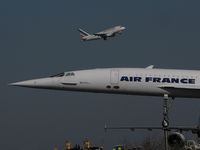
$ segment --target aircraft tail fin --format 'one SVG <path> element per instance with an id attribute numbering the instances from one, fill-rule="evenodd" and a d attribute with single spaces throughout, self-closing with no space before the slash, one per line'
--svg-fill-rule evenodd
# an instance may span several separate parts
<path id="1" fill-rule="evenodd" d="M 83 30 L 84 29 L 78 28 L 78 30 L 80 33 L 81 37 L 87 36 L 90 35 L 90 34 Z"/>

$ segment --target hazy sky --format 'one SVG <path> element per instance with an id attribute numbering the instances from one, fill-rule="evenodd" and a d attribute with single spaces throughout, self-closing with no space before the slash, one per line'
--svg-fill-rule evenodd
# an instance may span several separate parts
<path id="1" fill-rule="evenodd" d="M 159 68 L 200 69 L 200 63 L 199 59 L 200 55 L 200 1 L 187 1 L 183 0 L 177 1 L 147 1 L 125 0 L 127 1 L 105 0 L 98 1 L 88 0 L 40 0 L 29 1 L 25 0 L 1 0 L 0 5 L 0 66 L 1 70 L 0 89 L 0 143 L 1 149 L 11 150 L 42 150 L 53 149 L 54 145 L 59 145 L 59 149 L 63 149 L 63 144 L 65 140 L 69 140 L 75 143 L 81 143 L 85 136 L 92 139 L 93 143 L 98 145 L 103 144 L 110 148 L 112 145 L 119 144 L 125 139 L 133 142 L 138 142 L 147 136 L 156 136 L 160 133 L 150 132 L 111 131 L 105 134 L 103 129 L 105 123 L 112 125 L 160 125 L 162 117 L 162 98 L 134 96 L 101 94 L 74 92 L 57 91 L 30 89 L 8 86 L 7 84 L 12 82 L 48 76 L 60 72 L 74 70 L 93 68 L 114 67 L 145 67 L 152 64 Z M 171 120 L 171 124 L 178 125 L 195 125 L 200 112 L 200 101 L 197 99 L 176 99 L 172 106 L 170 113 Z M 76 29 L 80 27 L 91 33 L 96 32 L 116 25 L 123 25 L 128 29 L 121 35 L 103 42 L 103 40 L 88 42 L 82 42 Z"/>

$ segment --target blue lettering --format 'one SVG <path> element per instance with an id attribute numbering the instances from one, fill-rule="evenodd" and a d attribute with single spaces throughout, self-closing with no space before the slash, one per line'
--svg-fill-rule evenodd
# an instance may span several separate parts
<path id="1" fill-rule="evenodd" d="M 188 83 L 189 82 L 191 84 L 195 84 L 195 79 L 189 79 Z"/>
<path id="2" fill-rule="evenodd" d="M 177 78 L 171 78 L 171 83 L 179 83 L 179 79 Z"/>
<path id="3" fill-rule="evenodd" d="M 160 83 L 175 83 L 179 84 L 177 83 L 188 84 L 195 84 L 195 79 L 184 78 L 178 79 L 180 78 L 168 78 L 152 77 L 145 77 L 145 82 L 149 82 Z M 128 77 L 129 76 L 122 76 L 120 80 L 120 81 L 135 82 L 142 82 L 142 77 L 136 76 L 137 77 L 132 76 Z"/>
<path id="4" fill-rule="evenodd" d="M 163 83 L 167 82 L 165 83 L 170 83 L 170 79 L 168 78 L 163 78 L 162 81 Z"/>
<path id="5" fill-rule="evenodd" d="M 122 76 L 120 80 L 121 81 L 129 81 L 128 77 L 126 76 Z"/>
<path id="6" fill-rule="evenodd" d="M 153 82 L 157 82 L 160 83 L 161 79 L 162 78 L 155 77 L 154 79 L 153 77 Z"/>
<path id="7" fill-rule="evenodd" d="M 146 77 L 145 82 L 147 82 L 152 81 L 152 77 Z"/>
<path id="8" fill-rule="evenodd" d="M 184 78 L 179 81 L 182 83 L 187 84 L 188 83 L 188 79 Z"/>
<path id="9" fill-rule="evenodd" d="M 143 78 L 139 77 L 134 77 L 134 81 L 137 82 L 141 82 L 141 79 Z"/>

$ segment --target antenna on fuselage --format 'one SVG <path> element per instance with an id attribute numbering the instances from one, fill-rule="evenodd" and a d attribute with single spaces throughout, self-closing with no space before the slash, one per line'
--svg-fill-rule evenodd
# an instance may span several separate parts
<path id="1" fill-rule="evenodd" d="M 154 67 L 154 65 L 150 65 L 145 68 L 147 69 L 153 69 Z"/>

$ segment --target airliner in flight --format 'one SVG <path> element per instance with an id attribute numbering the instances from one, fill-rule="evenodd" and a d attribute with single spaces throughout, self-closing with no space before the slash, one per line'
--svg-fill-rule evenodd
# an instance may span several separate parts
<path id="1" fill-rule="evenodd" d="M 91 34 L 88 33 L 82 29 L 79 28 L 78 30 L 80 33 L 81 39 L 84 41 L 96 40 L 100 39 L 104 38 L 102 39 L 107 40 L 108 37 L 112 37 L 116 36 L 116 34 L 122 33 L 122 30 L 123 32 L 126 28 L 122 26 L 116 26 L 111 28 L 110 28 L 97 33 Z"/>
<path id="2" fill-rule="evenodd" d="M 9 84 L 15 86 L 35 88 L 61 90 L 72 91 L 95 92 L 103 93 L 126 94 L 137 95 L 156 96 L 160 96 L 167 95 L 173 98 L 177 97 L 200 98 L 200 71 L 194 70 L 188 70 L 166 69 L 156 69 L 152 66 L 148 66 L 147 68 L 112 68 L 98 69 L 84 70 L 64 72 L 49 77 L 18 82 Z"/>

